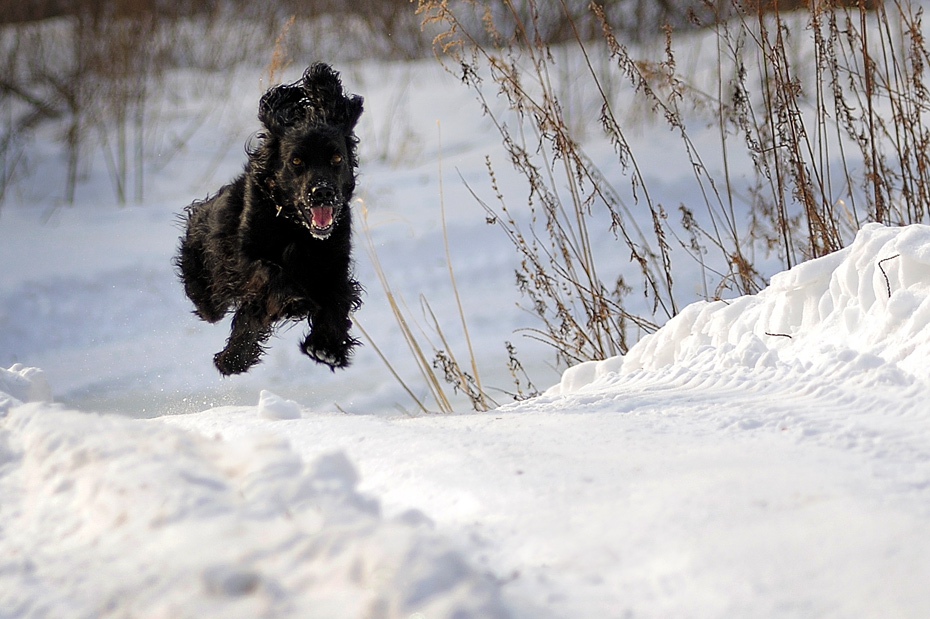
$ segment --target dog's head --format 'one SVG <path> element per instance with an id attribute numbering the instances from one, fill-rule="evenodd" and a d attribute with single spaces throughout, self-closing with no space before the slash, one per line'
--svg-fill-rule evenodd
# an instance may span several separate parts
<path id="1" fill-rule="evenodd" d="M 307 228 L 314 237 L 321 239 L 328 238 L 337 224 L 343 219 L 355 186 L 355 169 L 357 165 L 355 126 L 362 112 L 363 98 L 357 95 L 347 95 L 344 91 L 338 73 L 326 64 L 312 65 L 297 82 L 273 87 L 262 97 L 259 107 L 259 118 L 267 130 L 259 154 L 271 188 L 283 215 Z"/>

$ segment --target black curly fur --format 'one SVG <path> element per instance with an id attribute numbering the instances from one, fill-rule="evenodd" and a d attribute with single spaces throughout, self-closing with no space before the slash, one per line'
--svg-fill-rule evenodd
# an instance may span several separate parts
<path id="1" fill-rule="evenodd" d="M 357 139 L 353 132 L 364 106 L 361 96 L 345 94 L 338 73 L 324 63 L 311 65 L 299 81 L 270 89 L 259 101 L 259 119 L 265 128 L 256 147 L 248 149 L 248 160 L 244 173 L 207 200 L 194 202 L 186 208 L 185 229 L 175 261 L 187 295 L 196 307 L 195 314 L 213 324 L 234 310 L 230 335 L 224 349 L 213 357 L 216 367 L 224 376 L 244 372 L 259 362 L 267 339 L 282 322 L 307 320 L 310 330 L 301 343 L 302 352 L 333 369 L 348 366 L 353 349 L 359 342 L 350 335 L 350 313 L 360 306 L 360 287 L 352 277 L 350 200 L 356 185 Z"/>

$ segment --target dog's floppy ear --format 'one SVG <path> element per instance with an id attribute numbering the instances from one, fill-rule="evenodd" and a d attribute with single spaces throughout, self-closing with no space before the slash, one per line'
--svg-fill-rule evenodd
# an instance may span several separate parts
<path id="1" fill-rule="evenodd" d="M 363 111 L 363 98 L 358 95 L 353 95 L 345 100 L 344 109 L 344 117 L 343 124 L 348 132 L 352 131 L 357 123 Z"/>
<path id="2" fill-rule="evenodd" d="M 274 134 L 280 136 L 289 127 L 305 119 L 307 102 L 304 90 L 299 82 L 294 84 L 279 85 L 268 90 L 262 97 L 259 104 L 258 118 L 266 128 Z"/>
<path id="3" fill-rule="evenodd" d="M 361 115 L 363 106 L 363 98 L 357 95 L 347 96 L 344 91 L 338 72 L 325 63 L 315 63 L 306 70 L 302 79 L 303 85 L 309 105 L 308 116 L 322 123 L 338 125 L 344 127 L 347 133 L 351 132 Z"/>

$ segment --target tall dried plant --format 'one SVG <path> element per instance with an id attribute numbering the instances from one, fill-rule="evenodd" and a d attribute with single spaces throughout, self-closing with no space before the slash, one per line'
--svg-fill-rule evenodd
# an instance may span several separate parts
<path id="1" fill-rule="evenodd" d="M 928 210 L 928 100 L 923 74 L 929 56 L 921 34 L 922 12 L 908 3 L 818 2 L 799 12 L 784 13 L 785 3 L 705 2 L 692 17 L 715 34 L 717 71 L 713 84 L 698 83 L 677 65 L 676 32 L 666 27 L 664 51 L 657 60 L 638 59 L 621 40 L 605 7 L 593 2 L 589 8 L 601 29 L 599 40 L 575 25 L 577 13 L 564 0 L 544 5 L 534 0 L 465 1 L 419 0 L 418 9 L 425 26 L 441 29 L 433 44 L 440 61 L 476 92 L 480 105 L 499 133 L 504 152 L 525 183 L 527 208 L 514 208 L 499 189 L 498 174 L 488 159 L 491 201 L 472 191 L 518 252 L 517 283 L 540 321 L 528 333 L 552 345 L 565 364 L 623 353 L 634 340 L 678 312 L 683 296 L 680 278 L 698 263 L 705 299 L 758 292 L 770 273 L 844 247 L 864 222 L 902 224 L 926 221 Z M 617 109 L 617 83 L 659 123 L 667 125 L 679 138 L 697 189 L 673 213 L 654 199 Z M 557 82 L 556 58 L 564 58 L 566 45 L 578 60 L 574 84 L 585 79 L 600 110 L 596 121 L 614 149 L 616 169 L 605 173 L 588 158 L 567 114 L 566 91 Z M 556 5 L 573 30 L 568 42 L 555 51 L 543 26 Z M 693 124 L 717 126 L 719 146 L 691 139 Z M 591 241 L 601 225 L 614 234 L 616 249 Z M 621 195 L 608 180 L 620 177 L 630 184 Z M 616 263 L 623 253 L 636 268 L 633 274 Z M 608 71 L 594 59 L 606 55 Z"/>

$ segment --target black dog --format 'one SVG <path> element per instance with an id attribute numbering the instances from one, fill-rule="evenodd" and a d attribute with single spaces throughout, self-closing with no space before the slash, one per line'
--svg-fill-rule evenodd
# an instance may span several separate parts
<path id="1" fill-rule="evenodd" d="M 231 331 L 225 348 L 213 357 L 217 369 L 225 375 L 244 372 L 260 361 L 264 343 L 282 322 L 308 320 L 310 331 L 301 344 L 302 352 L 333 369 L 347 366 L 353 349 L 359 342 L 349 335 L 349 314 L 360 306 L 360 286 L 352 279 L 350 201 L 355 188 L 356 149 L 357 141 L 353 131 L 363 109 L 363 98 L 345 93 L 337 72 L 321 62 L 308 68 L 300 81 L 271 88 L 260 100 L 258 116 L 264 127 L 256 147 L 248 149 L 248 161 L 243 174 L 212 197 L 186 207 L 186 229 L 175 262 L 186 291 L 200 318 L 214 324 L 234 309 Z"/>

